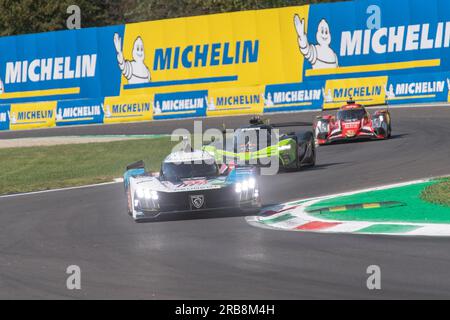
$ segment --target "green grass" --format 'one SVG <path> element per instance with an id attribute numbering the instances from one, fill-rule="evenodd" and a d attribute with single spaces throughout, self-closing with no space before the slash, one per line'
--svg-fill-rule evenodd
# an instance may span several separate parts
<path id="1" fill-rule="evenodd" d="M 307 210 L 312 210 L 327 207 L 331 207 L 365 203 L 374 203 L 384 201 L 394 201 L 404 203 L 404 206 L 392 207 L 385 207 L 370 209 L 352 209 L 345 211 L 327 212 L 315 213 L 311 215 L 325 219 L 347 221 L 363 221 L 386 222 L 436 223 L 450 223 L 450 208 L 441 204 L 428 202 L 430 201 L 420 198 L 424 191 L 436 185 L 436 181 L 432 181 L 388 189 L 377 190 L 334 198 L 321 201 L 310 206 Z"/>
<path id="2" fill-rule="evenodd" d="M 431 203 L 442 205 L 450 207 L 450 178 L 446 178 L 448 179 L 443 179 L 437 183 L 433 185 L 429 186 L 422 192 L 421 197 L 424 200 Z"/>
<path id="3" fill-rule="evenodd" d="M 1 165 L 0 176 L 0 194 L 8 194 L 52 189 L 98 183 L 107 182 L 123 175 L 126 165 L 139 160 L 145 160 L 147 170 L 158 171 L 163 158 L 168 155 L 176 143 L 167 138 L 159 138 L 157 139 L 146 139 L 101 143 L 94 143 L 39 147 L 32 147 L 0 149 L 0 161 Z"/>

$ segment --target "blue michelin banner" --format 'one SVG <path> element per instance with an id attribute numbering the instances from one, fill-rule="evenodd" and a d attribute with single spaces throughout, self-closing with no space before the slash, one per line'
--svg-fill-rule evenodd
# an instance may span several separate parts
<path id="1" fill-rule="evenodd" d="M 1 105 L 0 108 L 0 130 L 9 130 L 10 116 L 10 106 L 8 105 Z"/>
<path id="2" fill-rule="evenodd" d="M 427 1 L 419 0 L 364 0 L 337 3 L 313 5 L 309 7 L 308 32 L 297 29 L 300 50 L 305 58 L 305 74 L 307 82 L 312 77 L 343 77 L 355 76 L 360 77 L 378 75 L 391 75 L 445 71 L 450 70 L 450 59 L 447 58 L 450 53 L 450 4 L 448 0 L 431 0 Z"/>
<path id="3" fill-rule="evenodd" d="M 419 103 L 441 101 L 447 101 L 447 97 L 449 96 L 450 82 L 450 73 L 428 73 L 412 75 L 391 76 L 389 77 L 387 86 L 385 89 L 387 103 L 392 104 Z"/>
<path id="4" fill-rule="evenodd" d="M 115 26 L 113 27 L 97 28 L 6 37 L 0 39 L 0 104 L 18 103 L 40 101 L 52 101 L 66 99 L 76 99 L 113 96 L 120 92 L 120 85 L 121 73 L 119 68 L 111 68 L 117 64 L 113 40 L 115 33 L 123 35 L 125 26 Z"/>
<path id="5" fill-rule="evenodd" d="M 103 99 L 85 99 L 81 100 L 65 100 L 59 101 L 57 105 L 56 118 L 56 125 L 59 126 L 73 125 L 92 124 L 96 124 L 103 123 L 104 114 L 103 107 Z"/>
<path id="6" fill-rule="evenodd" d="M 184 92 L 172 93 L 156 94 L 154 101 L 154 114 L 153 118 L 156 120 L 161 119 L 168 119 L 194 117 L 202 117 L 206 116 L 206 112 L 208 100 L 208 91 L 194 91 L 190 92 Z"/>
<path id="7" fill-rule="evenodd" d="M 265 90 L 264 99 L 264 113 L 290 111 L 303 110 L 320 109 L 323 103 L 324 82 L 307 82 L 305 83 L 297 83 L 285 84 L 267 85 Z"/>

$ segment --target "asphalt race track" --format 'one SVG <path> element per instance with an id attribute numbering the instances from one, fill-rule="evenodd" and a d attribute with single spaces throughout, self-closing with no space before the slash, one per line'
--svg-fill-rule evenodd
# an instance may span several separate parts
<path id="1" fill-rule="evenodd" d="M 419 238 L 359 235 L 335 235 L 265 230 L 249 226 L 243 217 L 230 213 L 179 216 L 152 223 L 136 224 L 126 214 L 122 184 L 5 198 L 0 198 L 0 298 L 69 298 L 226 299 L 379 298 L 450 298 L 450 238 Z M 262 199 L 268 204 L 435 176 L 450 174 L 450 106 L 433 108 L 392 109 L 393 125 L 393 139 L 386 141 L 362 142 L 321 147 L 318 153 L 318 164 L 316 168 L 299 172 L 284 173 L 274 177 L 262 177 Z M 183 121 L 77 127 L 23 132 L 7 132 L 0 134 L 0 139 L 31 136 L 117 134 L 169 133 L 176 127 L 192 127 L 192 120 Z M 82 291 L 66 290 L 66 268 L 70 265 L 80 265 L 82 272 Z M 369 291 L 366 287 L 368 265 L 379 265 L 382 272 L 382 291 Z M 230 128 L 246 123 L 249 117 L 205 119 L 205 127 L 220 126 L 224 121 Z M 315 113 L 273 115 L 272 122 L 311 121 Z"/>

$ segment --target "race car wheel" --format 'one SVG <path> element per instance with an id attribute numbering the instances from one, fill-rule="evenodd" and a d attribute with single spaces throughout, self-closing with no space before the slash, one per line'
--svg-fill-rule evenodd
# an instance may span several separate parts
<path id="1" fill-rule="evenodd" d="M 301 168 L 301 158 L 300 160 L 301 149 L 300 145 L 297 144 L 296 152 L 296 156 L 294 170 L 300 170 Z"/>
<path id="2" fill-rule="evenodd" d="M 387 125 L 387 127 L 383 135 L 384 139 L 389 139 L 391 136 L 391 130 L 390 125 Z"/>
<path id="3" fill-rule="evenodd" d="M 300 170 L 302 168 L 304 160 L 305 160 L 307 156 L 306 151 L 307 153 L 308 148 L 307 145 L 304 151 L 303 157 L 301 157 L 302 153 L 302 148 L 299 144 L 297 147 L 296 164 L 295 168 L 296 170 Z"/>
<path id="4" fill-rule="evenodd" d="M 302 155 L 302 148 L 298 143 L 297 150 L 297 155 L 296 168 L 297 170 L 301 169 L 302 166 L 314 166 L 316 161 L 316 143 L 315 139 L 313 135 L 307 135 L 307 134 L 303 137 L 304 148 L 304 152 L 302 157 L 300 158 L 301 153 Z"/>
<path id="5" fill-rule="evenodd" d="M 315 166 L 316 162 L 316 146 L 314 141 L 310 141 L 311 155 L 311 159 L 310 166 Z"/>

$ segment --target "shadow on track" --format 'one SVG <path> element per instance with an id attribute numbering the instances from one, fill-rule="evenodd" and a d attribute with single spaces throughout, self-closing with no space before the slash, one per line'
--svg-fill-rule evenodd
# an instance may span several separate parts
<path id="1" fill-rule="evenodd" d="M 342 140 L 334 141 L 328 144 L 322 145 L 319 147 L 321 148 L 334 145 L 353 144 L 369 143 L 372 142 L 372 143 L 379 142 L 387 141 L 395 139 L 400 139 L 405 137 L 409 135 L 407 134 L 395 134 L 397 135 L 393 135 L 388 139 L 380 139 L 360 138 L 352 140 Z"/>
<path id="2" fill-rule="evenodd" d="M 251 216 L 259 216 L 261 211 L 259 210 L 249 211 L 227 210 L 216 210 L 208 212 L 193 212 L 173 213 L 163 214 L 155 218 L 142 219 L 136 222 L 141 223 L 150 223 L 167 222 L 176 221 L 199 220 L 212 219 L 231 218 Z"/>
<path id="3" fill-rule="evenodd" d="M 315 166 L 311 167 L 312 166 L 306 167 L 302 167 L 300 170 L 296 169 L 288 169 L 280 170 L 278 173 L 278 175 L 280 175 L 297 172 L 312 171 L 320 170 L 325 169 L 329 167 L 341 165 L 345 164 L 349 164 L 346 162 L 336 162 L 334 163 L 316 164 Z"/>

